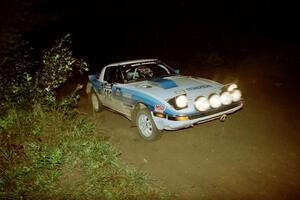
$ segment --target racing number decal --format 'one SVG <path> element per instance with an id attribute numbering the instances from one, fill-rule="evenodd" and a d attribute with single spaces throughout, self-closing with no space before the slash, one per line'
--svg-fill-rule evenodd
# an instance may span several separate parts
<path id="1" fill-rule="evenodd" d="M 104 88 L 104 94 L 106 99 L 111 99 L 112 95 L 112 89 L 110 88 Z"/>

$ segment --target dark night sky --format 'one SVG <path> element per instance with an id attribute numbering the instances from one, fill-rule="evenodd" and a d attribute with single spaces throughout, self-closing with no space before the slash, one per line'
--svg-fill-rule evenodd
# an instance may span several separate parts
<path id="1" fill-rule="evenodd" d="M 234 45 L 242 43 L 262 43 L 280 46 L 294 45 L 298 43 L 298 9 L 295 3 L 285 1 L 281 3 L 269 0 L 255 1 L 188 1 L 184 0 L 164 1 L 123 1 L 119 0 L 101 1 L 73 1 L 69 0 L 63 1 L 55 0 L 37 1 L 32 0 L 30 12 L 52 16 L 51 20 L 35 25 L 27 34 L 36 46 L 43 48 L 47 42 L 66 32 L 72 32 L 76 51 L 81 56 L 86 57 L 95 63 L 104 62 L 110 62 L 111 60 L 144 57 L 175 56 L 181 53 L 186 54 L 193 51 L 204 51 L 209 47 L 225 49 L 224 44 L 232 43 Z"/>
<path id="2" fill-rule="evenodd" d="M 90 2 L 74 3 L 71 7 L 67 4 L 68 9 L 63 8 L 67 21 L 75 35 L 84 47 L 94 49 L 106 49 L 102 52 L 121 54 L 125 52 L 140 53 L 151 54 L 158 49 L 164 52 L 174 48 L 194 50 L 200 46 L 206 47 L 207 43 L 217 45 L 226 42 L 235 42 L 240 40 L 269 41 L 272 43 L 291 43 L 296 42 L 299 33 L 296 26 L 298 22 L 296 6 L 285 2 L 285 4 L 268 1 L 194 1 L 175 0 L 177 1 L 131 1 L 129 3 L 125 1 L 113 1 L 97 3 Z"/>

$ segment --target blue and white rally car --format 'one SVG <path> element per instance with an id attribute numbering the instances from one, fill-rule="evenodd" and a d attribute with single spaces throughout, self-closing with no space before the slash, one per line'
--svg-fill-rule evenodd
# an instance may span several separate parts
<path id="1" fill-rule="evenodd" d="M 146 140 L 153 140 L 159 138 L 163 130 L 175 130 L 192 126 L 196 124 L 219 118 L 224 119 L 226 115 L 234 112 L 240 109 L 243 105 L 241 97 L 241 93 L 236 84 L 230 84 L 224 85 L 207 79 L 196 77 L 179 75 L 178 70 L 175 70 L 159 60 L 155 59 L 144 59 L 115 63 L 105 66 L 99 74 L 89 75 L 89 80 L 86 91 L 90 96 L 94 112 L 99 112 L 105 107 L 122 114 L 132 121 L 132 124 L 137 126 L 141 137 Z"/>

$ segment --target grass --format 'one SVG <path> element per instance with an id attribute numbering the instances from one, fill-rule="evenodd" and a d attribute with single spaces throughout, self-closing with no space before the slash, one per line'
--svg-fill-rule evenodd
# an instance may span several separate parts
<path id="1" fill-rule="evenodd" d="M 171 194 L 155 184 L 147 174 L 128 166 L 119 159 L 120 152 L 109 143 L 100 135 L 95 133 L 95 125 L 85 117 L 73 111 L 57 109 L 46 109 L 38 104 L 33 107 L 32 112 L 21 110 L 11 109 L 0 120 L 0 198 L 13 199 L 17 198 L 34 199 L 46 198 L 51 199 L 154 199 L 172 199 L 176 196 Z"/>

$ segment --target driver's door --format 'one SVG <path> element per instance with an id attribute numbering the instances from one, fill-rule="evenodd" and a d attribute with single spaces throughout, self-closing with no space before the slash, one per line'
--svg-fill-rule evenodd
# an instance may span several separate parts
<path id="1" fill-rule="evenodd" d="M 120 83 L 120 78 L 116 69 L 116 67 L 110 67 L 106 69 L 104 77 L 104 86 L 102 98 L 101 100 L 102 100 L 103 105 L 111 109 L 115 110 L 119 112 L 122 112 L 121 107 L 121 102 L 117 95 L 119 94 L 115 92 L 118 87 L 119 81 Z"/>

